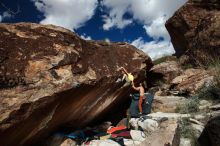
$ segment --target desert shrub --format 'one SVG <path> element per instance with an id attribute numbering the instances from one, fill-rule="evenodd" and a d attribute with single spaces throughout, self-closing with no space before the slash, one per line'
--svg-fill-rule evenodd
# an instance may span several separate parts
<path id="1" fill-rule="evenodd" d="M 195 67 L 191 64 L 189 63 L 185 63 L 187 64 L 181 65 L 181 68 L 185 70 L 191 68 Z"/>
<path id="2" fill-rule="evenodd" d="M 161 63 L 167 61 L 167 58 L 171 56 L 165 56 L 163 57 L 162 57 L 153 61 L 153 64 L 156 65 Z"/>
<path id="3" fill-rule="evenodd" d="M 209 64 L 208 69 L 213 71 L 214 73 L 214 83 L 212 83 L 207 87 L 205 86 L 200 89 L 197 94 L 197 95 L 199 98 L 212 99 L 220 99 L 220 60 L 215 60 L 215 61 Z"/>
<path id="4" fill-rule="evenodd" d="M 198 95 L 197 93 L 198 98 L 203 99 L 209 99 L 213 100 L 216 99 L 220 99 L 220 87 L 217 85 L 209 85 L 211 86 L 201 88 L 198 93 Z"/>
<path id="5" fill-rule="evenodd" d="M 217 60 L 216 60 L 209 64 L 208 67 L 209 70 L 213 70 L 215 72 L 215 76 L 214 76 L 216 81 L 219 86 L 220 86 L 220 59 L 219 59 Z"/>
<path id="6" fill-rule="evenodd" d="M 191 143 L 192 146 L 198 146 L 198 140 L 197 142 L 198 137 L 197 137 L 195 132 L 192 126 L 191 125 L 191 124 L 188 119 L 182 119 L 180 122 L 180 133 L 181 137 L 187 138 L 190 139 Z"/>
<path id="7" fill-rule="evenodd" d="M 175 112 L 184 114 L 187 113 L 195 113 L 199 111 L 199 100 L 197 96 L 194 96 L 190 98 L 185 104 L 181 105 L 177 105 L 176 110 L 175 108 Z"/>

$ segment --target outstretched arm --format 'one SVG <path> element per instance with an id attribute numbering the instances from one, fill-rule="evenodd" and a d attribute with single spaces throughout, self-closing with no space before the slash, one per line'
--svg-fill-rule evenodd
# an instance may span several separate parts
<path id="1" fill-rule="evenodd" d="M 123 69 L 123 70 L 128 76 L 128 71 L 123 67 L 120 68 Z"/>
<path id="2" fill-rule="evenodd" d="M 132 83 L 132 88 L 138 91 L 141 89 L 139 87 L 135 87 L 133 81 Z"/>

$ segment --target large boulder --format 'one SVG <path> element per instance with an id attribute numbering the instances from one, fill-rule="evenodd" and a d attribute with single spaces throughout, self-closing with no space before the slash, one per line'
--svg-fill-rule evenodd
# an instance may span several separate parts
<path id="1" fill-rule="evenodd" d="M 53 131 L 64 126 L 75 128 L 83 127 L 102 116 L 106 115 L 114 110 L 126 101 L 131 88 L 130 86 L 123 86 L 124 82 L 115 82 L 122 76 L 118 70 L 120 66 L 124 67 L 135 75 L 137 82 L 142 80 L 146 71 L 150 69 L 152 65 L 151 59 L 141 51 L 126 43 L 110 43 L 98 41 L 86 41 L 81 39 L 76 35 L 70 31 L 63 28 L 51 25 L 42 25 L 30 23 L 7 24 L 1 23 L 0 26 L 0 141 L 1 145 L 30 145 L 46 137 Z"/>
<path id="2" fill-rule="evenodd" d="M 166 23 L 166 27 L 171 37 L 171 40 L 175 50 L 178 57 L 184 54 L 188 55 L 192 63 L 199 64 L 199 65 L 204 64 L 211 62 L 215 59 L 219 59 L 220 53 L 220 38 L 219 40 L 220 34 L 220 5 L 219 0 L 189 0 L 186 4 L 177 11 Z"/>
<path id="3" fill-rule="evenodd" d="M 200 136 L 198 140 L 201 146 L 219 146 L 220 144 L 220 137 L 219 139 L 220 135 L 220 116 L 216 117 L 210 120 L 205 127 L 205 128 Z"/>

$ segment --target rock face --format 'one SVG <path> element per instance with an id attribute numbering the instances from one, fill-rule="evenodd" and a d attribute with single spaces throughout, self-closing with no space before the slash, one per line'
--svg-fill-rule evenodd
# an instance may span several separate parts
<path id="1" fill-rule="evenodd" d="M 67 126 L 73 128 L 82 127 L 104 115 L 122 103 L 123 103 L 130 90 L 130 86 L 123 86 L 122 82 L 117 83 L 116 80 L 121 77 L 121 73 L 117 71 L 120 66 L 124 66 L 127 70 L 135 75 L 137 82 L 143 79 L 144 72 L 151 68 L 152 64 L 151 59 L 142 52 L 131 46 L 125 43 L 111 43 L 90 41 L 86 41 L 81 39 L 73 33 L 63 28 L 50 25 L 41 25 L 29 23 L 7 24 L 0 24 L 0 119 L 0 141 L 1 145 L 30 145 L 43 138 L 47 137 L 49 133 L 63 126 Z"/>
<path id="2" fill-rule="evenodd" d="M 174 113 L 176 108 L 178 108 L 176 107 L 182 105 L 186 103 L 186 98 L 178 96 L 154 96 L 154 100 L 152 106 L 152 110 L 155 112 L 167 112 Z"/>
<path id="3" fill-rule="evenodd" d="M 168 95 L 173 94 L 173 95 L 177 94 L 181 94 L 185 93 L 190 94 L 195 94 L 200 88 L 204 86 L 208 86 L 214 81 L 214 77 L 215 71 L 213 70 L 197 69 L 191 68 L 185 69 L 181 66 L 179 62 L 174 60 L 172 61 L 166 61 L 156 65 L 152 67 L 150 71 L 148 72 L 147 77 L 149 86 L 157 86 L 161 89 L 155 94 L 158 95 Z"/>
<path id="4" fill-rule="evenodd" d="M 167 62 L 163 62 L 152 67 L 152 68 L 149 73 L 150 74 L 149 77 L 151 79 L 148 79 L 154 81 L 160 79 L 161 79 L 166 83 L 170 83 L 172 80 L 173 79 L 178 76 L 182 73 L 182 70 L 180 66 L 177 62 L 178 61 L 165 61 Z"/>
<path id="5" fill-rule="evenodd" d="M 197 64 L 202 64 L 200 63 L 206 64 L 212 61 L 217 58 L 219 59 L 220 53 L 220 38 L 219 40 L 220 34 L 220 5 L 219 0 L 189 0 L 186 4 L 175 13 L 174 16 L 169 19 L 166 24 L 166 27 L 171 37 L 171 40 L 175 50 L 178 57 L 184 54 L 189 56 L 192 61 Z"/>
<path id="6" fill-rule="evenodd" d="M 200 88 L 204 86 L 208 86 L 214 81 L 214 77 L 213 72 L 204 70 L 202 69 L 187 69 L 179 76 L 173 79 L 171 83 L 172 88 L 173 88 L 179 91 L 189 92 L 191 94 L 195 94 Z"/>
<path id="7" fill-rule="evenodd" d="M 202 133 L 198 140 L 201 146 L 216 146 L 220 145 L 220 138 L 219 140 L 220 134 L 220 116 L 219 116 L 215 118 L 214 118 L 209 121 L 205 127 L 205 128 Z"/>
<path id="8" fill-rule="evenodd" d="M 163 122 L 160 125 L 160 129 L 159 129 L 150 134 L 152 135 L 147 136 L 145 140 L 140 146 L 173 146 L 179 146 L 180 140 L 180 136 L 178 122 L 175 120 L 168 120 Z"/>

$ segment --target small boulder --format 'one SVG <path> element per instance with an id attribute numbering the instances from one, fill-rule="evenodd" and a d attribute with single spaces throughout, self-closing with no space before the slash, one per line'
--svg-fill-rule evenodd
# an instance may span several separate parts
<path id="1" fill-rule="evenodd" d="M 145 140 L 146 136 L 144 132 L 137 130 L 131 130 L 130 132 L 132 139 L 132 140 L 137 141 L 143 142 Z"/>
<path id="2" fill-rule="evenodd" d="M 76 142 L 74 140 L 70 139 L 66 139 L 60 146 L 77 146 Z"/>
<path id="3" fill-rule="evenodd" d="M 151 119 L 147 119 L 145 120 L 142 122 L 143 121 L 138 121 L 138 125 L 145 131 L 153 131 L 157 130 L 159 126 L 157 121 Z"/>
<path id="4" fill-rule="evenodd" d="M 191 142 L 190 139 L 186 138 L 181 138 L 180 141 L 180 145 L 178 146 L 191 146 Z"/>

